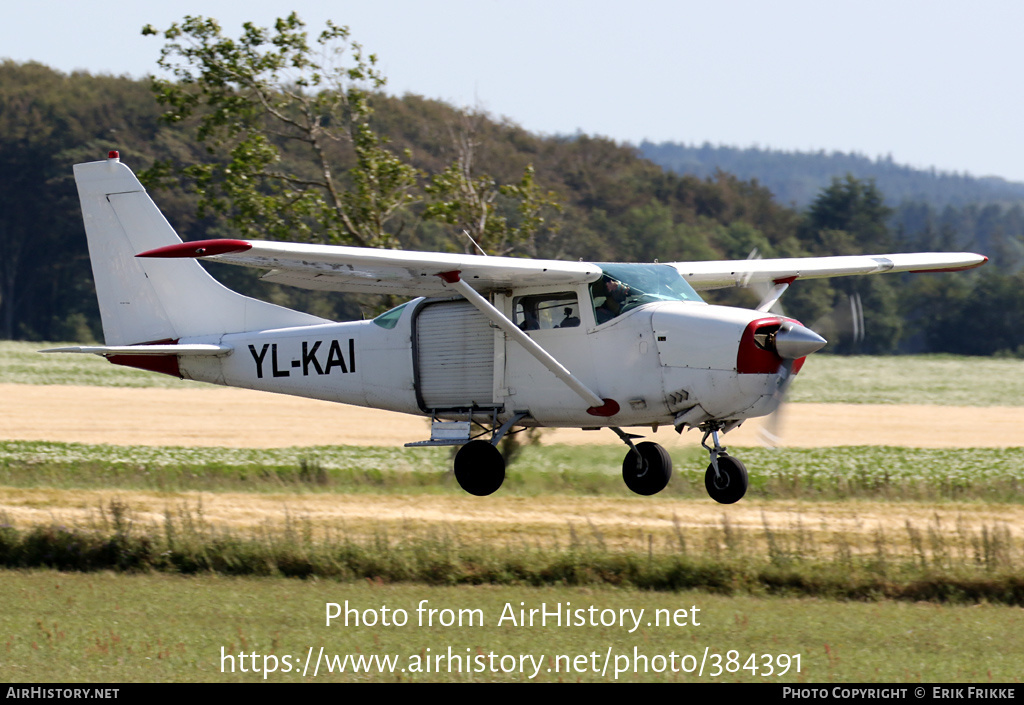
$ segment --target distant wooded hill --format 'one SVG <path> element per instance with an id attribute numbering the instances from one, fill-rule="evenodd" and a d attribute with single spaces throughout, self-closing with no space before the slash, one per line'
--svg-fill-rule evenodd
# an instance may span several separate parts
<path id="1" fill-rule="evenodd" d="M 808 206 L 832 180 L 849 174 L 858 179 L 873 179 L 889 205 L 895 207 L 904 201 L 925 202 L 937 209 L 981 203 L 1010 204 L 1024 202 L 1024 183 L 1011 182 L 999 177 L 976 177 L 964 174 L 917 169 L 894 162 L 891 156 L 874 159 L 862 155 L 836 152 L 794 152 L 756 148 L 742 148 L 704 144 L 700 146 L 666 142 L 657 144 L 645 141 L 639 147 L 640 153 L 646 158 L 678 174 L 691 174 L 702 178 L 712 176 L 719 169 L 745 180 L 755 179 L 774 194 L 779 202 L 802 208 Z"/>

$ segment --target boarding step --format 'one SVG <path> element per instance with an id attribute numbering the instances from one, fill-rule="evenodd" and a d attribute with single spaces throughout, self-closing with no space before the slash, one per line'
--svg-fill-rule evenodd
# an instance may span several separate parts
<path id="1" fill-rule="evenodd" d="M 471 439 L 471 421 L 447 421 L 433 420 L 431 424 L 431 440 L 416 442 L 406 443 L 404 447 L 444 446 L 463 445 Z"/>

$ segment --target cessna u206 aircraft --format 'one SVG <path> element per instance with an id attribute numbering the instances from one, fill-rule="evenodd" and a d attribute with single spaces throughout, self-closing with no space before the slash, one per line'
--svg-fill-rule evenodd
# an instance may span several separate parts
<path id="1" fill-rule="evenodd" d="M 954 271 L 982 265 L 988 258 L 971 253 L 930 253 L 647 264 L 571 262 L 223 239 L 183 243 L 127 166 L 112 151 L 106 160 L 74 166 L 82 208 L 106 344 L 53 350 L 99 354 L 116 363 L 203 381 L 428 416 L 432 419 L 431 438 L 408 446 L 459 445 L 453 468 L 460 486 L 477 496 L 498 490 L 506 472 L 497 444 L 506 434 L 529 426 L 611 428 L 629 448 L 622 466 L 624 482 L 637 494 L 652 495 L 667 486 L 672 460 L 663 447 L 621 430 L 625 427 L 700 429 L 711 460 L 704 477 L 709 495 L 722 504 L 738 501 L 747 489 L 746 467 L 722 448 L 718 437 L 751 418 L 771 414 L 806 357 L 826 344 L 823 338 L 795 321 L 769 311 L 795 279 L 892 272 Z M 263 280 L 311 289 L 417 297 L 371 320 L 338 323 L 243 296 L 222 286 L 201 267 L 197 258 L 266 269 Z M 696 291 L 752 283 L 766 286 L 767 294 L 754 310 L 708 305 Z"/>

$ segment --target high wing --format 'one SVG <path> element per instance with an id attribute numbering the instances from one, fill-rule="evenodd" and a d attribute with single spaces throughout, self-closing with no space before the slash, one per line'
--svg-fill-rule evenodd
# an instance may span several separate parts
<path id="1" fill-rule="evenodd" d="M 547 285 L 573 285 L 597 280 L 601 275 L 600 267 L 592 263 L 455 254 L 262 241 L 229 240 L 225 239 L 182 243 L 140 253 L 139 257 L 187 257 L 269 269 L 261 278 L 266 281 L 310 289 L 358 293 L 374 293 L 410 296 L 430 296 L 450 293 L 439 275 L 450 272 L 459 272 L 462 280 L 478 291 L 485 293 L 514 286 Z"/>
<path id="2" fill-rule="evenodd" d="M 595 281 L 601 276 L 601 267 L 594 263 L 393 250 L 279 242 L 220 239 L 177 244 L 140 253 L 139 257 L 194 258 L 267 269 L 262 280 L 310 289 L 359 293 L 376 293 L 409 296 L 429 296 L 447 293 L 441 274 L 458 271 L 462 280 L 478 292 L 486 293 L 496 290 L 535 285 L 573 285 Z M 787 284 L 796 279 L 899 272 L 956 271 L 981 266 L 988 258 L 974 253 L 903 253 L 899 254 L 684 262 L 669 263 L 697 290 L 761 283 Z"/>
<path id="3" fill-rule="evenodd" d="M 876 255 L 814 257 L 799 258 L 677 262 L 672 264 L 695 289 L 702 290 L 745 285 L 751 283 L 788 283 L 796 279 L 903 272 L 934 272 L 957 271 L 981 266 L 989 258 L 973 253 L 931 253 L 925 252 Z"/>

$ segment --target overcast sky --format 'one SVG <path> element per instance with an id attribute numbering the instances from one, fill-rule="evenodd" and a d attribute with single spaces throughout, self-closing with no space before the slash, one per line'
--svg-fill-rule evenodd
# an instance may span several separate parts
<path id="1" fill-rule="evenodd" d="M 873 157 L 890 154 L 900 163 L 1024 181 L 1024 88 L 1020 74 L 1024 68 L 1024 1 L 883 0 L 765 0 L 760 2 L 659 0 L 430 0 L 293 0 L 289 2 L 218 0 L 147 3 L 124 0 L 34 0 L 7 14 L 0 26 L 0 57 L 43 63 L 60 70 L 143 76 L 154 71 L 162 39 L 139 35 L 147 22 L 161 29 L 191 13 L 218 18 L 228 35 L 236 36 L 244 20 L 266 25 L 296 9 L 315 34 L 328 18 L 350 27 L 353 38 L 378 55 L 392 94 L 410 92 L 484 109 L 541 134 L 589 133 L 639 144 L 643 139 L 799 150 L 855 151 Z"/>

